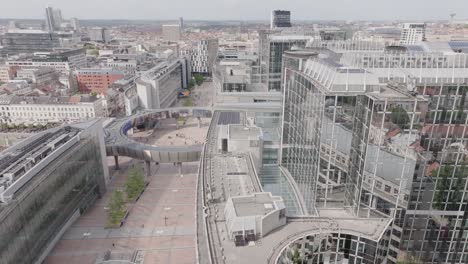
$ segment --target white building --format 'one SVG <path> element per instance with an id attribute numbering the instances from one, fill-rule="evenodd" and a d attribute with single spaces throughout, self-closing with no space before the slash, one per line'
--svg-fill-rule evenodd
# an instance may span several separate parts
<path id="1" fill-rule="evenodd" d="M 162 29 L 163 39 L 167 41 L 176 42 L 180 41 L 181 37 L 181 29 L 180 25 L 175 24 L 173 25 L 162 25 Z"/>
<path id="2" fill-rule="evenodd" d="M 213 66 L 217 58 L 218 52 L 218 39 L 211 39 L 207 40 L 201 40 L 196 43 L 191 49 L 183 50 L 181 55 L 187 55 L 190 57 L 191 63 L 192 72 L 199 73 L 207 75 L 211 75 L 212 73 Z"/>
<path id="3" fill-rule="evenodd" d="M 270 193 L 253 193 L 255 194 L 245 196 L 231 197 L 227 200 L 224 212 L 228 232 L 227 236 L 237 244 L 235 245 L 242 245 L 250 241 L 254 241 L 265 236 L 273 230 L 286 224 L 286 211 L 283 199 L 279 196 L 274 196 Z"/>
<path id="4" fill-rule="evenodd" d="M 4 62 L 8 66 L 17 66 L 20 68 L 33 68 L 46 67 L 53 68 L 57 71 L 63 73 L 69 73 L 71 70 L 86 67 L 87 63 L 85 49 L 72 49 L 68 50 L 60 50 L 53 52 L 40 52 L 34 53 L 34 56 L 30 57 L 22 58 L 24 57 L 13 58 Z"/>
<path id="5" fill-rule="evenodd" d="M 105 110 L 101 99 L 91 96 L 66 96 L 62 97 L 44 96 L 35 97 L 15 96 L 5 96 L 0 98 L 0 122 L 4 123 L 23 124 L 69 122 L 84 120 L 92 118 L 105 116 Z"/>
<path id="6" fill-rule="evenodd" d="M 141 77 L 136 80 L 137 93 L 141 104 L 140 106 L 146 109 L 155 109 L 171 107 L 176 101 L 179 89 L 187 87 L 188 81 L 190 78 L 190 71 L 186 58 L 180 58 L 180 59 L 165 61 L 157 65 L 150 70 L 142 74 Z"/>
<path id="7" fill-rule="evenodd" d="M 424 23 L 404 23 L 403 27 L 400 40 L 400 44 L 405 45 L 413 45 L 419 42 L 425 41 L 426 39 L 426 24 Z"/>

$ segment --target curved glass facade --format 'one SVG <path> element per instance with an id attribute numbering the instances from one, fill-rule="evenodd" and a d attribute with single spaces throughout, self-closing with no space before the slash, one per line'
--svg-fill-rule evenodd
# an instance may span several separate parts
<path id="1" fill-rule="evenodd" d="M 308 210 L 310 214 L 315 211 L 316 187 L 320 154 L 320 146 L 321 124 L 325 100 L 324 94 L 315 87 L 304 75 L 289 68 L 285 68 L 284 93 L 283 125 L 282 142 L 282 158 L 281 162 L 282 166 L 286 167 L 296 182 L 302 194 Z"/>
<path id="2" fill-rule="evenodd" d="M 342 264 L 346 263 L 351 264 L 377 264 L 384 263 L 384 255 L 387 244 L 386 239 L 379 242 L 355 235 L 343 233 L 328 233 L 324 232 L 319 234 L 310 234 L 294 241 L 284 248 L 277 260 L 277 264 L 293 264 L 297 263 L 306 264 L 318 264 L 331 263 Z"/>

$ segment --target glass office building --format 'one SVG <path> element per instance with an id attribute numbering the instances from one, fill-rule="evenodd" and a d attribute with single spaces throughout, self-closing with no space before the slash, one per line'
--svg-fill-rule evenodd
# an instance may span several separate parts
<path id="1" fill-rule="evenodd" d="M 105 189 L 105 178 L 107 174 L 107 168 L 104 164 L 102 132 L 95 131 L 97 123 L 84 130 L 76 128 L 66 127 L 56 131 L 48 132 L 36 139 L 30 140 L 24 145 L 19 147 L 12 152 L 3 153 L 1 162 L 9 161 L 7 165 L 2 163 L 2 177 L 7 177 L 10 172 L 26 161 L 22 161 L 16 166 L 17 158 L 11 159 L 13 154 L 21 152 L 21 157 L 30 157 L 25 160 L 30 162 L 32 157 L 38 162 L 18 176 L 18 181 L 23 181 L 21 177 L 29 177 L 29 173 L 33 172 L 30 179 L 16 192 L 11 200 L 4 200 L 0 205 L 0 254 L 2 263 L 34 263 L 44 258 L 54 238 L 59 235 L 69 221 L 89 208 Z M 56 143 L 56 150 L 41 152 L 46 148 Z M 43 162 L 49 163 L 41 168 Z M 61 152 L 57 156 L 53 152 Z"/>
<path id="2" fill-rule="evenodd" d="M 283 264 L 306 263 L 311 264 L 334 263 L 343 263 L 378 264 L 385 263 L 384 258 L 380 253 L 386 249 L 386 242 L 390 232 L 385 233 L 379 241 L 349 233 L 343 232 L 330 233 L 324 232 L 319 234 L 308 234 L 290 243 L 281 253 L 276 263 Z"/>
<path id="3" fill-rule="evenodd" d="M 468 84 L 468 56 L 461 54 L 446 55 L 406 51 L 391 52 L 375 51 L 372 47 L 372 52 L 340 51 L 340 56 L 335 52 L 320 50 L 321 57 L 288 62 L 288 53 L 284 55 L 283 81 L 284 103 L 281 165 L 285 167 L 299 186 L 310 211 L 314 206 L 320 215 L 320 209 L 341 207 L 358 218 L 380 218 L 394 219 L 388 230 L 391 234 L 388 248 L 381 254 L 386 256 L 387 263 L 396 263 L 400 261 L 414 261 L 418 263 L 468 263 L 467 208 L 468 118 L 467 94 Z"/>

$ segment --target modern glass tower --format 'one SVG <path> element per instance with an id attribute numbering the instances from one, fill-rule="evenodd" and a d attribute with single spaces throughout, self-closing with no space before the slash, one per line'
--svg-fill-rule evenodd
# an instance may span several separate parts
<path id="1" fill-rule="evenodd" d="M 463 54 L 450 54 L 419 52 L 402 49 L 397 50 L 379 49 L 372 44 L 349 45 L 343 42 L 333 42 L 316 49 L 317 56 L 302 57 L 286 53 L 283 58 L 283 74 L 282 79 L 284 103 L 281 165 L 287 169 L 300 189 L 309 211 L 321 215 L 321 211 L 330 208 L 341 208 L 358 218 L 372 218 L 379 217 L 393 220 L 387 229 L 391 234 L 387 245 L 379 250 L 389 264 L 401 261 L 414 261 L 418 263 L 468 263 L 468 254 L 466 230 L 467 218 L 466 208 L 467 204 L 468 118 L 467 94 L 468 84 L 468 57 Z"/>

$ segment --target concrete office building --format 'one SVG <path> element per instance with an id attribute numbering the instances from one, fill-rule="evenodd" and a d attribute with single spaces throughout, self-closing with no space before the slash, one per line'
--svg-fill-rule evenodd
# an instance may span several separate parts
<path id="1" fill-rule="evenodd" d="M 185 56 L 189 56 L 191 63 L 191 69 L 193 73 L 199 73 L 204 75 L 208 75 L 208 76 L 212 74 L 213 66 L 217 59 L 218 49 L 218 39 L 209 39 L 207 40 L 201 40 L 195 43 L 194 46 L 189 49 L 181 51 L 181 54 Z"/>
<path id="2" fill-rule="evenodd" d="M 178 90 L 182 88 L 186 88 L 191 77 L 190 72 L 190 66 L 186 58 L 180 58 L 178 59 L 172 59 L 160 63 L 150 70 L 142 74 L 136 81 L 137 92 L 141 105 L 139 105 L 145 109 L 153 109 L 166 108 L 174 105 L 177 99 Z"/>
<path id="3" fill-rule="evenodd" d="M 400 44 L 405 45 L 413 45 L 426 40 L 426 24 L 424 23 L 404 23 L 403 26 L 401 34 L 400 43 Z"/>
<path id="4" fill-rule="evenodd" d="M 16 144 L 0 153 L 0 254 L 3 263 L 42 263 L 47 255 L 72 223 L 92 205 L 106 191 L 106 182 L 109 178 L 102 125 L 98 119 L 85 123 L 51 129 L 32 136 L 21 142 Z"/>
<path id="5" fill-rule="evenodd" d="M 87 66 L 85 49 L 57 49 L 50 52 L 37 52 L 32 56 L 26 56 L 14 57 L 10 59 L 5 62 L 6 65 L 21 68 L 38 68 L 42 67 L 53 68 L 61 73 L 68 73 L 72 70 Z"/>
<path id="6" fill-rule="evenodd" d="M 58 80 L 59 76 L 59 75 L 55 69 L 43 67 L 41 68 L 18 69 L 16 79 L 23 79 L 38 85 L 46 83 L 54 80 Z"/>
<path id="7" fill-rule="evenodd" d="M 107 113 L 103 108 L 102 99 L 92 96 L 36 96 L 32 97 L 24 96 L 4 96 L 0 98 L 0 122 L 4 123 L 21 124 L 33 124 L 38 123 L 42 124 L 78 121 L 99 117 L 105 117 Z"/>
<path id="8" fill-rule="evenodd" d="M 78 89 L 79 91 L 88 93 L 93 92 L 100 94 L 105 94 L 111 85 L 116 81 L 124 78 L 124 74 L 120 71 L 116 71 L 110 68 L 85 68 L 74 71 L 78 84 Z"/>
<path id="9" fill-rule="evenodd" d="M 105 28 L 99 27 L 94 27 L 90 29 L 89 30 L 89 36 L 91 41 L 99 42 L 108 44 L 111 40 L 111 38 L 109 30 Z"/>
<path id="10" fill-rule="evenodd" d="M 181 26 L 176 24 L 172 25 L 162 25 L 162 30 L 163 40 L 172 42 L 176 42 L 180 41 L 181 37 Z"/>
<path id="11" fill-rule="evenodd" d="M 43 51 L 51 51 L 55 48 L 60 48 L 65 39 L 74 39 L 73 33 L 69 32 L 50 32 L 41 30 L 29 29 L 12 29 L 5 33 L 2 37 L 1 43 L 4 47 L 5 53 L 9 55 L 13 55 L 23 53 L 31 53 Z"/>
<path id="12" fill-rule="evenodd" d="M 282 10 L 273 10 L 271 14 L 270 29 L 283 28 L 292 27 L 291 22 L 291 13 L 290 11 Z"/>

